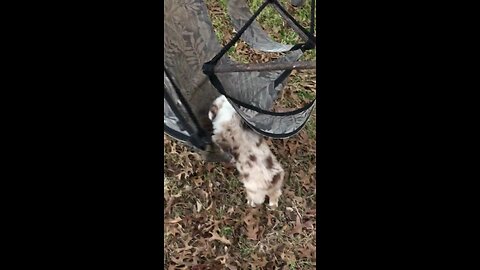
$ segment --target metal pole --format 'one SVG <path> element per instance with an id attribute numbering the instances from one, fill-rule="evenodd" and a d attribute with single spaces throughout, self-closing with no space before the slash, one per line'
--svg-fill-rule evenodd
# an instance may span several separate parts
<path id="1" fill-rule="evenodd" d="M 214 72 L 217 73 L 240 72 L 263 71 L 284 70 L 289 70 L 296 69 L 294 70 L 307 69 L 316 69 L 316 61 L 299 61 L 297 62 L 291 62 L 269 63 L 245 64 L 233 64 L 235 65 L 225 64 L 219 65 L 214 68 Z"/>
<path id="2" fill-rule="evenodd" d="M 282 9 L 277 6 L 276 4 L 272 4 L 272 5 L 281 16 L 282 17 L 284 18 L 287 23 L 306 43 L 309 39 L 308 36 L 299 28 L 293 23 L 294 22 L 290 20 L 282 10 Z"/>

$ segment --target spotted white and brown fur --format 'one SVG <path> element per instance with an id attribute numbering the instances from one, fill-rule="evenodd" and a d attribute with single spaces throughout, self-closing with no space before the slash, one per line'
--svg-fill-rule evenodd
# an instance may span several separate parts
<path id="1" fill-rule="evenodd" d="M 222 95 L 215 100 L 209 112 L 209 117 L 213 125 L 213 132 L 212 141 L 218 145 L 224 151 L 228 153 L 232 156 L 231 162 L 234 163 L 240 175 L 240 180 L 245 186 L 247 197 L 247 202 L 250 206 L 254 207 L 263 203 L 267 194 L 269 198 L 269 206 L 274 208 L 278 206 L 278 200 L 280 196 L 284 178 L 284 171 L 282 167 L 270 150 L 267 144 L 260 135 L 256 134 L 242 122 L 241 118 L 225 97 Z"/>

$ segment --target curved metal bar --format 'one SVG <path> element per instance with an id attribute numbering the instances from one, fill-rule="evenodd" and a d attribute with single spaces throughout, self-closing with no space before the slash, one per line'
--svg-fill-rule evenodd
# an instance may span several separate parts
<path id="1" fill-rule="evenodd" d="M 309 37 L 292 21 L 286 14 L 278 5 L 274 4 L 273 7 L 294 31 L 306 42 L 309 40 Z"/>
<path id="2" fill-rule="evenodd" d="M 274 41 L 261 27 L 255 20 L 243 34 L 241 38 L 243 40 L 251 47 L 258 50 L 266 52 L 286 52 L 292 49 L 293 45 L 285 44 Z M 253 15 L 250 10 L 247 4 L 244 0 L 229 0 L 227 6 L 227 11 L 236 30 L 239 31 Z"/>

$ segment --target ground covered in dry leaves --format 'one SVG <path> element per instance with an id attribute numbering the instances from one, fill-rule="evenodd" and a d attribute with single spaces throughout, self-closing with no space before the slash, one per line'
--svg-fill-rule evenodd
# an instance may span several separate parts
<path id="1" fill-rule="evenodd" d="M 164 269 L 315 269 L 316 261 L 316 119 L 315 112 L 304 129 L 297 135 L 289 139 L 281 140 L 266 139 L 286 171 L 283 194 L 280 198 L 278 210 L 269 210 L 264 206 L 253 208 L 247 206 L 244 191 L 234 168 L 220 163 L 205 163 L 199 156 L 184 145 L 164 135 Z M 282 96 L 275 106 L 275 110 L 283 110 L 301 107 L 314 98 L 316 92 L 315 71 L 294 71 Z M 219 39 L 225 41 L 232 37 L 232 29 L 229 25 L 229 20 L 225 13 L 225 1 L 208 0 L 207 2 Z M 287 26 L 278 23 L 279 18 L 269 9 L 269 13 L 260 19 L 263 27 L 277 40 L 292 44 L 292 35 Z M 260 54 L 240 42 L 235 51 L 229 54 L 238 61 L 264 62 L 277 57 L 273 54 Z M 287 1 L 280 1 L 307 27 L 309 6 L 296 10 L 290 8 Z M 258 6 L 262 1 L 250 0 L 251 7 Z M 315 55 L 311 53 L 305 56 L 307 60 L 314 59 Z"/>

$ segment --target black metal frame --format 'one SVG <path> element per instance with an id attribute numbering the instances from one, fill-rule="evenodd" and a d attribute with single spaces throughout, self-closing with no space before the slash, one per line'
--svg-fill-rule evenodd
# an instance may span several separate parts
<path id="1" fill-rule="evenodd" d="M 271 4 L 279 14 L 296 33 L 306 42 L 303 48 L 306 50 L 316 48 L 316 38 L 314 35 L 314 22 L 315 0 L 312 0 L 311 9 L 311 19 L 310 32 L 304 29 L 284 8 L 277 0 L 266 0 L 246 23 L 237 33 L 237 35 L 226 45 L 222 49 L 212 60 L 207 63 L 215 65 L 212 70 L 204 70 L 205 73 L 210 72 L 218 73 L 237 72 L 265 71 L 284 70 L 316 69 L 316 61 L 297 61 L 293 62 L 271 63 L 238 64 L 224 64 L 216 65 L 216 64 L 220 57 L 224 55 L 228 49 L 236 43 L 243 32 L 256 18 L 263 9 L 269 4 Z"/>
<path id="2" fill-rule="evenodd" d="M 294 62 L 268 63 L 243 64 L 224 64 L 214 67 L 214 73 L 242 72 L 261 71 L 286 70 L 290 70 L 293 69 L 297 70 L 306 69 L 316 69 L 316 61 L 296 61 Z"/>

